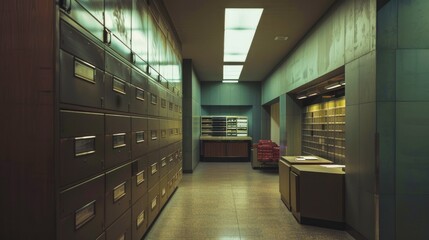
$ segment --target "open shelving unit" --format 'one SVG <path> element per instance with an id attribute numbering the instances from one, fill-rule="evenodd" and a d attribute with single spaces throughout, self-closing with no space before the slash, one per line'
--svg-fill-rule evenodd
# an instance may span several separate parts
<path id="1" fill-rule="evenodd" d="M 201 116 L 201 136 L 218 136 L 237 137 L 241 137 L 248 136 L 248 122 L 247 117 L 243 116 Z"/>
<path id="2" fill-rule="evenodd" d="M 345 164 L 345 109 L 345 96 L 331 101 L 306 106 L 303 111 L 302 134 L 302 153 L 305 155 L 314 155 L 331 160 L 339 164 Z"/>

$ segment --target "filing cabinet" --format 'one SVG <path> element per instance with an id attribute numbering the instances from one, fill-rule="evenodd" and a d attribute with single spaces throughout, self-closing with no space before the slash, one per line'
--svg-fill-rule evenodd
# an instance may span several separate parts
<path id="1" fill-rule="evenodd" d="M 141 239 L 149 226 L 149 183 L 152 190 L 151 195 L 154 204 L 150 212 L 152 221 L 159 212 L 160 198 L 160 176 L 169 165 L 163 167 L 159 157 L 160 146 L 167 147 L 171 144 L 166 126 L 173 118 L 169 117 L 168 96 L 172 95 L 172 90 L 166 88 L 165 76 L 159 75 L 160 52 L 164 51 L 152 46 L 166 47 L 175 41 L 175 35 L 169 32 L 164 45 L 158 44 L 158 20 L 163 18 L 162 14 L 149 18 L 148 0 L 62 0 L 58 1 L 45 1 L 35 8 L 35 1 L 17 6 L 15 1 L 3 1 L 1 5 L 10 11 L 3 20 L 19 30 L 19 38 L 9 38 L 3 63 L 7 73 L 8 87 L 19 91 L 2 90 L 10 110 L 18 107 L 20 111 L 13 111 L 9 122 L 27 127 L 18 129 L 4 147 L 11 152 L 18 153 L 16 161 L 6 159 L 6 164 L 18 174 L 6 174 L 6 182 L 13 183 L 3 191 L 7 192 L 5 204 L 5 216 L 10 220 L 4 227 L 3 239 L 126 239 Z M 26 198 L 31 200 L 25 211 L 15 211 L 25 203 Z M 31 140 L 16 143 L 17 136 L 26 137 L 31 136 Z M 151 6 L 161 2 L 156 0 L 150 2 Z M 13 131 L 6 126 L 6 135 Z M 31 128 L 30 135 L 22 133 Z M 15 187 L 29 182 L 26 187 Z M 152 44 L 147 40 L 154 35 Z M 148 64 L 150 54 L 151 58 L 152 67 Z M 151 67 L 153 76 L 148 75 Z M 181 46 L 174 44 L 178 51 Z"/>
<path id="2" fill-rule="evenodd" d="M 141 117 L 132 117 L 131 119 L 132 135 L 131 140 L 131 144 L 132 158 L 134 159 L 143 155 L 147 153 L 148 151 L 148 143 L 149 141 L 148 136 L 150 131 L 146 130 L 148 129 L 148 122 L 147 118 Z"/>
<path id="3" fill-rule="evenodd" d="M 148 101 L 149 97 L 148 90 L 148 81 L 146 76 L 138 70 L 133 69 L 131 73 L 131 81 L 132 85 L 130 87 L 130 112 L 134 113 L 143 114 L 147 114 L 148 112 Z"/>
<path id="4" fill-rule="evenodd" d="M 59 196 L 59 214 L 60 218 L 59 223 L 59 233 L 60 239 L 68 240 L 69 239 L 95 239 L 103 232 L 104 228 L 104 180 L 105 182 L 104 174 L 96 177 L 71 188 L 61 192 Z"/>
<path id="5" fill-rule="evenodd" d="M 131 208 L 129 208 L 126 212 L 115 221 L 111 226 L 107 228 L 106 233 L 106 240 L 131 240 L 132 236 L 132 232 L 131 219 L 132 221 L 131 214 Z"/>
<path id="6" fill-rule="evenodd" d="M 98 46 L 78 31 L 62 20 L 60 26 L 61 32 L 61 37 L 59 54 L 61 71 L 60 74 L 60 98 L 62 103 L 74 104 L 82 106 L 95 107 L 99 108 L 103 107 L 104 89 L 104 50 Z"/>
<path id="7" fill-rule="evenodd" d="M 160 202 L 159 187 L 159 183 L 158 183 L 155 185 L 150 189 L 149 188 L 148 197 L 149 198 L 148 205 L 149 203 L 148 210 L 148 225 L 152 224 L 159 212 L 160 206 L 159 208 Z"/>
<path id="8" fill-rule="evenodd" d="M 85 178 L 89 177 L 102 172 L 104 160 L 104 114 L 84 112 L 61 110 L 60 113 L 60 185 L 64 186 Z"/>
<path id="9" fill-rule="evenodd" d="M 132 176 L 131 163 L 121 166 L 106 173 L 106 190 L 105 194 L 106 226 L 109 226 L 131 206 L 131 197 L 132 193 L 131 186 L 131 174 Z"/>
<path id="10" fill-rule="evenodd" d="M 146 154 L 148 165 L 147 164 L 148 173 L 148 188 L 149 190 L 159 182 L 160 170 L 159 151 L 155 151 L 151 153 L 147 155 Z"/>
<path id="11" fill-rule="evenodd" d="M 148 228 L 148 194 L 144 194 L 139 200 L 138 198 L 137 202 L 133 205 L 132 210 L 132 223 L 131 221 L 132 229 L 132 239 L 135 240 L 141 240 Z"/>
<path id="12" fill-rule="evenodd" d="M 141 157 L 141 158 L 136 159 L 132 164 L 133 169 L 131 185 L 132 185 L 132 202 L 134 203 L 144 195 L 147 193 L 148 187 L 148 178 L 147 161 L 145 157 Z"/>
<path id="13" fill-rule="evenodd" d="M 114 167 L 131 160 L 130 155 L 131 127 L 131 120 L 129 116 L 105 114 L 105 124 L 106 128 L 105 133 L 105 145 L 106 143 L 105 152 L 105 160 L 106 158 L 105 168 L 108 169 Z"/>
<path id="14" fill-rule="evenodd" d="M 130 67 L 110 54 L 106 52 L 106 57 L 105 90 L 105 107 L 106 109 L 124 112 L 128 112 L 130 103 L 130 87 L 131 71 Z"/>

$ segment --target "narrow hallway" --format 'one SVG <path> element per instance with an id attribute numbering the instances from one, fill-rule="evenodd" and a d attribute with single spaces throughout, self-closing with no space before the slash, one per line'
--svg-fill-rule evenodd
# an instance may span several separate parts
<path id="1" fill-rule="evenodd" d="M 262 170 L 253 170 L 249 163 L 213 163 L 201 162 L 192 174 L 184 174 L 182 182 L 170 201 L 165 207 L 157 220 L 147 234 L 145 239 L 155 240 L 170 239 L 328 239 L 353 239 L 347 232 L 298 224 L 291 213 L 286 208 L 280 199 L 278 187 L 278 176 L 277 172 Z"/>

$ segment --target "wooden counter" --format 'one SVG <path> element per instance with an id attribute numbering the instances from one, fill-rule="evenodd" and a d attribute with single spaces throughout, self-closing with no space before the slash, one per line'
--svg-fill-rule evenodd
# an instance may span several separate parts
<path id="1" fill-rule="evenodd" d="M 299 165 L 318 164 L 329 164 L 333 162 L 326 159 L 318 157 L 318 159 L 316 160 L 296 160 L 296 156 L 282 156 L 280 161 L 279 162 L 279 189 L 281 196 L 281 198 L 284 203 L 288 209 L 292 211 L 290 201 L 290 182 L 291 166 L 294 165 L 301 164 Z"/>
<path id="2" fill-rule="evenodd" d="M 341 167 L 329 168 L 322 165 L 293 165 L 291 169 L 290 183 L 291 201 L 292 212 L 297 221 L 301 223 L 342 229 L 344 227 L 344 201 L 345 173 Z"/>
<path id="3" fill-rule="evenodd" d="M 222 137 L 202 136 L 200 138 L 201 142 L 200 147 L 201 145 L 200 153 L 201 151 L 201 161 L 249 161 L 250 157 L 250 151 L 252 142 L 252 138 L 247 136 L 245 137 Z"/>

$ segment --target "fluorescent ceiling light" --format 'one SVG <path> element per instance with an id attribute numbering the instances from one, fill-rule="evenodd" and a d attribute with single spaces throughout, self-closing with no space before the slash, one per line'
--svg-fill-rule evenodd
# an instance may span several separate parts
<path id="1" fill-rule="evenodd" d="M 238 80 L 224 80 L 221 82 L 226 83 L 238 83 Z"/>
<path id="2" fill-rule="evenodd" d="M 308 97 L 305 95 L 300 95 L 302 96 L 297 96 L 297 99 L 304 99 Z"/>
<path id="3" fill-rule="evenodd" d="M 225 23 L 224 46 L 224 62 L 243 62 L 245 61 L 252 42 L 258 24 L 263 11 L 263 8 L 225 8 Z"/>
<path id="4" fill-rule="evenodd" d="M 309 97 L 313 96 L 318 95 L 318 92 L 311 92 L 313 93 L 309 93 L 308 96 Z"/>
<path id="5" fill-rule="evenodd" d="M 244 65 L 224 65 L 223 68 L 223 79 L 239 79 L 243 66 Z"/>
<path id="6" fill-rule="evenodd" d="M 329 90 L 332 89 L 337 88 L 342 86 L 341 83 L 338 82 L 336 83 L 325 86 L 325 89 Z"/>

